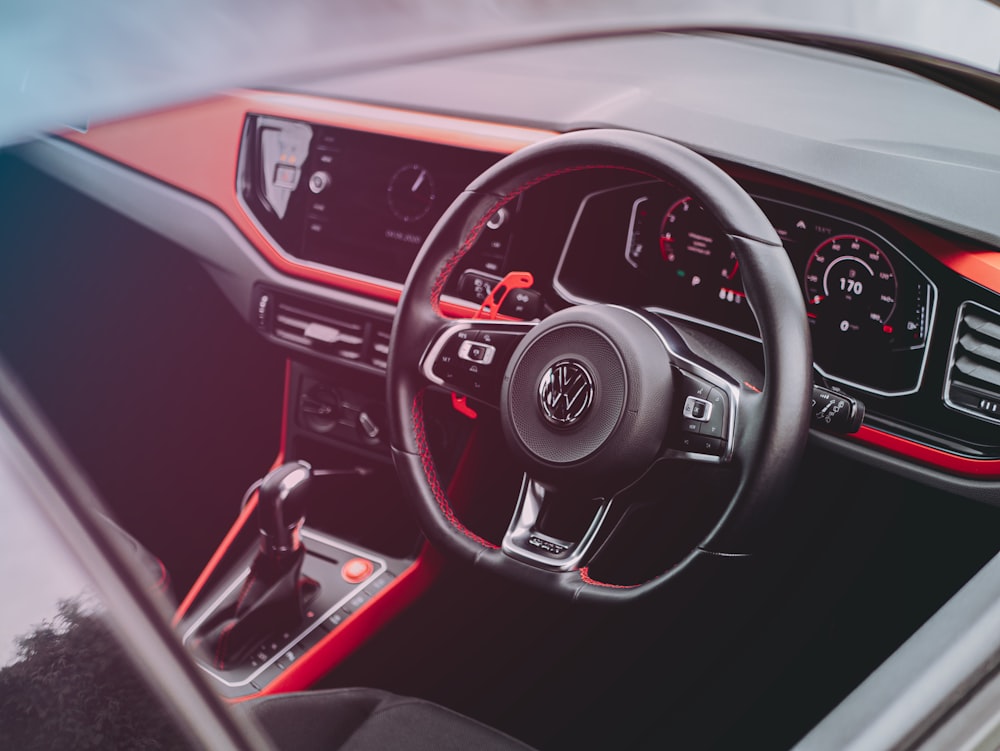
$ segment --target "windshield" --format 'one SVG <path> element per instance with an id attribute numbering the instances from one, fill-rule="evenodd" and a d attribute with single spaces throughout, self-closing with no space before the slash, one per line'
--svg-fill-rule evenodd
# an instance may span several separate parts
<path id="1" fill-rule="evenodd" d="M 6 0 L 0 8 L 0 144 L 61 125 L 106 118 L 233 86 L 278 85 L 304 72 L 333 72 L 522 40 L 605 30 L 689 26 L 750 26 L 843 35 L 929 53 L 994 72 L 1000 68 L 1000 8 L 986 0 L 696 0 L 371 0 L 360 2 L 301 0 L 280 3 L 269 0 L 178 0 L 167 2 L 103 0 L 81 3 L 68 0 Z"/>

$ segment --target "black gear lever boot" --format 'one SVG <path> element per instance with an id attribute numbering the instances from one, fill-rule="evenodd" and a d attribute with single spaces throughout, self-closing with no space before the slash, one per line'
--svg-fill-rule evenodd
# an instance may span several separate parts
<path id="1" fill-rule="evenodd" d="M 241 664 L 255 647 L 270 635 L 295 628 L 303 621 L 308 606 L 318 591 L 318 584 L 302 575 L 302 564 L 306 553 L 298 534 L 305 517 L 307 491 L 312 475 L 311 467 L 302 461 L 279 466 L 262 480 L 259 488 L 257 516 L 261 533 L 260 546 L 245 582 L 231 602 L 225 603 L 203 629 L 203 635 L 197 640 L 219 670 Z"/>

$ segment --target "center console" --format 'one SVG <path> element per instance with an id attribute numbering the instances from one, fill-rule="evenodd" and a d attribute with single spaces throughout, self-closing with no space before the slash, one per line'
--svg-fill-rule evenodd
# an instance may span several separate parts
<path id="1" fill-rule="evenodd" d="M 303 460 L 281 463 L 250 489 L 241 513 L 204 572 L 178 610 L 174 627 L 221 697 L 238 700 L 259 694 L 306 689 L 324 674 L 422 592 L 432 579 L 438 562 L 399 505 L 401 496 L 389 467 L 377 467 L 377 451 L 369 448 L 367 456 L 311 441 L 305 431 L 293 424 L 287 427 L 285 452 L 340 463 L 340 470 L 312 469 L 313 479 L 293 503 L 297 508 L 274 515 L 273 496 L 290 498 L 288 481 L 268 482 L 286 469 L 310 465 Z M 282 529 L 287 531 L 287 544 L 275 544 Z M 352 459 L 360 461 L 356 466 L 344 466 Z"/>
<path id="2" fill-rule="evenodd" d="M 257 488 L 250 488 L 238 518 L 180 607 L 174 622 L 180 636 L 219 693 L 232 700 L 308 688 L 429 586 L 439 562 L 403 506 L 389 451 L 384 391 L 395 299 L 425 238 L 460 191 L 513 147 L 449 130 L 464 127 L 459 121 L 430 117 L 436 125 L 447 121 L 448 131 L 415 127 L 414 136 L 355 128 L 320 117 L 310 120 L 251 113 L 244 118 L 235 192 L 240 210 L 277 256 L 271 263 L 337 281 L 321 289 L 269 275 L 253 280 L 248 317 L 259 334 L 288 353 L 282 437 L 278 460 Z M 444 301 L 465 316 L 476 309 L 516 260 L 509 257 L 521 218 L 517 201 L 488 218 L 484 231 L 450 279 Z M 267 552 L 276 531 L 267 532 L 273 478 L 299 463 L 319 470 L 302 502 L 302 519 L 292 513 L 295 548 L 279 555 Z M 456 464 L 469 430 L 467 418 L 443 408 L 444 418 L 461 424 L 428 429 L 446 444 L 437 454 L 443 462 Z M 532 318 L 544 304 L 536 291 L 511 298 L 505 314 Z"/>
<path id="3" fill-rule="evenodd" d="M 322 644 L 349 618 L 384 590 L 406 566 L 406 562 L 386 558 L 339 541 L 313 530 L 304 529 L 301 536 L 306 552 L 301 571 L 302 578 L 314 583 L 316 590 L 299 622 L 273 629 L 265 627 L 245 655 L 230 661 L 220 660 L 216 646 L 210 649 L 198 642 L 214 619 L 225 613 L 247 588 L 256 551 L 252 546 L 235 560 L 231 571 L 185 620 L 181 632 L 182 642 L 195 652 L 198 664 L 210 677 L 221 695 L 232 699 L 260 693 L 311 653 L 316 656 Z"/>

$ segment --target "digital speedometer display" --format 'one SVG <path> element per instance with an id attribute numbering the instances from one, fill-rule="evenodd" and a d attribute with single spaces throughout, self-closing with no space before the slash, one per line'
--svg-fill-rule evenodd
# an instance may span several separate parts
<path id="1" fill-rule="evenodd" d="M 866 326 L 885 326 L 895 311 L 898 286 L 895 272 L 886 252 L 872 241 L 856 235 L 836 235 L 820 243 L 809 257 L 805 267 L 804 286 L 807 305 L 813 317 L 827 319 L 841 319 L 835 324 L 842 332 L 857 331 Z"/>
<path id="2" fill-rule="evenodd" d="M 887 396 L 915 391 L 921 379 L 934 303 L 934 288 L 920 270 L 888 239 L 870 227 L 831 214 L 761 196 L 754 196 L 780 236 L 798 275 L 812 333 L 816 366 L 826 377 Z M 757 337 L 757 327 L 740 278 L 738 261 L 728 237 L 696 199 L 662 183 L 626 187 L 593 194 L 584 201 L 560 264 L 556 285 L 572 300 L 615 302 L 654 308 L 741 335 Z"/>

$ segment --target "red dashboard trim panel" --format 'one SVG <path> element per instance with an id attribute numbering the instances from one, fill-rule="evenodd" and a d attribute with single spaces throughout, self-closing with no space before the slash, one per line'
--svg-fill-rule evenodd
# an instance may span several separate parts
<path id="1" fill-rule="evenodd" d="M 456 146 L 508 153 L 556 134 L 552 131 L 514 126 L 301 95 L 243 90 L 215 98 L 93 127 L 87 134 L 67 133 L 63 138 L 203 199 L 221 209 L 270 264 L 287 275 L 392 302 L 399 300 L 399 286 L 381 284 L 296 262 L 279 253 L 239 203 L 235 181 L 244 122 L 248 113 L 264 114 Z M 916 222 L 813 187 L 737 165 L 724 165 L 736 177 L 802 192 L 869 213 L 905 235 L 949 269 L 983 287 L 1000 294 L 1000 254 L 970 242 L 939 235 Z M 947 472 L 979 479 L 1000 477 L 1000 460 L 981 460 L 952 454 L 865 426 L 853 439 Z M 474 308 L 445 303 L 441 310 L 447 315 L 470 316 Z"/>
<path id="2" fill-rule="evenodd" d="M 860 430 L 852 437 L 856 440 L 924 464 L 929 465 L 953 474 L 963 475 L 978 479 L 1000 478 L 1000 459 L 979 459 L 957 455 L 863 425 Z"/>
<path id="3" fill-rule="evenodd" d="M 351 615 L 322 641 L 307 652 L 286 669 L 258 694 L 246 697 L 306 690 L 363 644 L 379 629 L 390 621 L 424 592 L 436 576 L 441 564 L 438 552 L 425 543 L 417 559 L 380 592 Z"/>
<path id="4" fill-rule="evenodd" d="M 738 165 L 727 164 L 721 166 L 736 178 L 760 183 L 806 195 L 861 211 L 876 218 L 908 238 L 928 254 L 959 275 L 1000 295 L 1000 253 L 960 238 L 946 238 L 915 222 L 855 200 L 847 198 L 786 178 L 781 178 Z"/>
<path id="5" fill-rule="evenodd" d="M 256 509 L 258 495 L 256 491 L 249 498 L 235 521 L 174 614 L 173 625 L 177 626 L 202 591 L 241 531 Z M 289 402 L 291 383 L 291 361 L 286 361 L 279 449 L 275 460 L 270 469 L 274 470 L 285 462 L 289 413 Z"/>
<path id="6" fill-rule="evenodd" d="M 238 201 L 236 182 L 240 146 L 246 114 L 256 113 L 505 154 L 555 135 L 550 131 L 478 122 L 454 117 L 417 113 L 383 107 L 279 93 L 238 91 L 228 95 L 91 128 L 88 133 L 63 133 L 66 139 L 180 189 L 220 208 L 274 268 L 292 276 L 393 302 L 401 296 L 398 286 L 380 284 L 291 260 L 275 248 Z M 475 308 L 443 304 L 444 313 L 459 316 L 471 315 Z"/>

